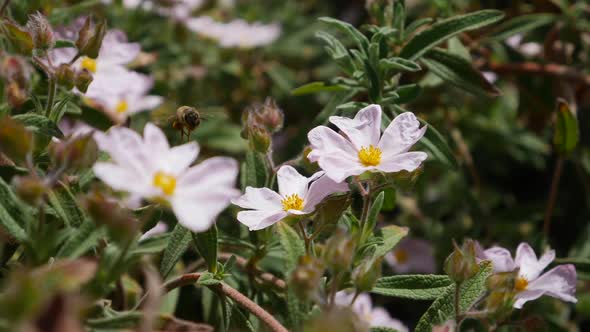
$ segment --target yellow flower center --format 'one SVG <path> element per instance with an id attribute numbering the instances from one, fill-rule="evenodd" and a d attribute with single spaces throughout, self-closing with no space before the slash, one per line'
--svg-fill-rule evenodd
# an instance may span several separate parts
<path id="1" fill-rule="evenodd" d="M 154 176 L 153 182 L 154 186 L 155 186 L 159 188 L 167 195 L 172 195 L 174 192 L 176 185 L 176 180 L 174 176 L 165 173 L 160 171 L 158 171 Z"/>
<path id="2" fill-rule="evenodd" d="M 117 105 L 115 109 L 117 113 L 125 113 L 128 109 L 128 104 L 125 100 L 121 100 Z"/>
<path id="3" fill-rule="evenodd" d="M 303 200 L 298 194 L 293 194 L 291 195 L 287 195 L 281 202 L 285 211 L 290 210 L 302 210 L 304 201 Z"/>
<path id="4" fill-rule="evenodd" d="M 397 261 L 397 262 L 402 264 L 408 261 L 409 255 L 407 251 L 402 249 L 399 249 L 394 251 L 394 255 Z"/>
<path id="5" fill-rule="evenodd" d="M 81 61 L 81 67 L 86 69 L 93 73 L 95 73 L 97 68 L 97 64 L 96 60 L 88 57 L 83 57 Z"/>
<path id="6" fill-rule="evenodd" d="M 518 277 L 515 282 L 515 290 L 518 292 L 520 292 L 526 289 L 528 285 L 528 281 L 527 279 L 522 277 Z"/>
<path id="7" fill-rule="evenodd" d="M 372 145 L 368 146 L 370 147 L 362 147 L 358 153 L 358 157 L 361 163 L 365 166 L 377 166 L 381 162 L 381 158 L 382 152 L 379 148 L 375 147 Z"/>

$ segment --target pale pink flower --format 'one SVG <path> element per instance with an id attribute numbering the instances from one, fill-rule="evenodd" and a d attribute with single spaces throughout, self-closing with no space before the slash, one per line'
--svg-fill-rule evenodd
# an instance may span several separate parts
<path id="1" fill-rule="evenodd" d="M 259 230 L 270 226 L 290 215 L 303 215 L 312 213 L 320 202 L 328 196 L 336 192 L 348 192 L 348 185 L 344 183 L 336 183 L 329 178 L 321 171 L 314 174 L 309 178 L 301 175 L 292 166 L 283 166 L 277 171 L 278 193 L 267 188 L 259 188 L 247 187 L 244 195 L 231 201 L 232 203 L 248 210 L 239 212 L 236 218 L 251 230 Z"/>
<path id="2" fill-rule="evenodd" d="M 317 162 L 330 178 L 337 182 L 343 182 L 348 176 L 359 175 L 367 171 L 374 172 L 378 171 L 386 173 L 398 172 L 403 170 L 412 171 L 419 167 L 427 157 L 426 152 L 409 152 L 410 148 L 421 139 L 426 130 L 426 126 L 420 127 L 420 123 L 412 112 L 402 113 L 394 119 L 381 135 L 381 107 L 377 105 L 369 105 L 358 112 L 354 119 L 336 116 L 332 116 L 328 119 L 342 131 L 342 135 L 325 126 L 319 126 L 311 130 L 308 135 L 312 150 L 308 155 L 308 159 L 313 162 Z"/>
<path id="3" fill-rule="evenodd" d="M 188 29 L 203 36 L 215 40 L 222 48 L 254 48 L 270 44 L 276 40 L 281 34 L 281 26 L 275 23 L 269 24 L 264 24 L 257 22 L 249 23 L 241 19 L 236 19 L 226 23 L 217 21 L 209 16 L 201 16 L 186 20 L 186 25 Z"/>
<path id="4" fill-rule="evenodd" d="M 156 225 L 144 233 L 143 233 L 139 239 L 140 242 L 149 238 L 166 233 L 168 231 L 168 227 L 166 223 L 162 221 L 158 221 Z"/>
<path id="5" fill-rule="evenodd" d="M 386 261 L 396 273 L 402 274 L 413 273 L 421 273 L 430 274 L 436 272 L 436 264 L 433 252 L 433 246 L 428 241 L 412 238 L 404 238 L 398 243 L 394 249 L 385 256 Z"/>
<path id="6" fill-rule="evenodd" d="M 538 259 L 532 248 L 526 243 L 522 243 L 518 246 L 514 260 L 507 249 L 499 247 L 493 247 L 479 253 L 480 258 L 492 261 L 494 272 L 509 272 L 518 270 L 518 275 L 515 285 L 517 292 L 514 307 L 520 309 L 526 302 L 537 299 L 543 295 L 548 295 L 569 302 L 577 302 L 575 296 L 577 275 L 575 267 L 570 264 L 560 265 L 555 267 L 542 275 L 543 270 L 555 259 L 555 250 L 548 250 Z"/>
<path id="7" fill-rule="evenodd" d="M 387 310 L 381 307 L 373 307 L 372 301 L 370 295 L 362 292 L 356 299 L 352 306 L 352 311 L 361 319 L 372 327 L 386 327 L 394 329 L 400 332 L 407 332 L 410 330 L 400 321 L 391 317 Z M 344 291 L 339 291 L 335 297 L 335 303 L 339 306 L 345 307 L 349 306 L 355 294 Z"/>
<path id="8" fill-rule="evenodd" d="M 145 126 L 143 138 L 133 130 L 123 127 L 112 127 L 108 133 L 95 132 L 94 137 L 100 149 L 108 153 L 112 162 L 97 162 L 92 169 L 97 177 L 114 189 L 127 192 L 134 196 L 170 205 L 180 224 L 195 232 L 205 231 L 213 225 L 218 214 L 226 208 L 232 198 L 239 196 L 239 191 L 234 187 L 238 172 L 237 162 L 233 158 L 217 157 L 209 158 L 194 166 L 189 167 L 198 156 L 199 146 L 194 142 L 171 148 L 164 134 L 156 125 L 149 123 Z"/>

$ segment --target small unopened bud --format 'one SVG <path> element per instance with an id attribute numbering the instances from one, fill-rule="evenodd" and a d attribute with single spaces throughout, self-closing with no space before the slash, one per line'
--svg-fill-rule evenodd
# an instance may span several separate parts
<path id="1" fill-rule="evenodd" d="M 29 175 L 25 176 L 18 176 L 13 179 L 13 184 L 15 188 L 16 193 L 18 197 L 29 204 L 34 206 L 38 206 L 43 200 L 43 196 L 46 192 L 47 188 L 45 184 L 42 179 L 41 179 L 36 176 Z"/>
<path id="2" fill-rule="evenodd" d="M 29 88 L 29 84 L 32 72 L 32 69 L 25 59 L 19 56 L 6 56 L 1 59 L 0 65 L 0 76 L 6 81 L 10 83 L 16 83 L 20 88 L 25 90 Z"/>
<path id="3" fill-rule="evenodd" d="M 498 318 L 505 317 L 511 313 L 513 308 L 514 298 L 515 293 L 511 291 L 506 291 L 501 290 L 490 292 L 486 299 L 485 306 L 485 310 L 489 312 L 490 316 Z"/>
<path id="4" fill-rule="evenodd" d="M 277 132 L 282 129 L 284 122 L 284 114 L 283 112 L 272 98 L 268 97 L 262 107 L 259 111 L 259 115 L 261 123 L 272 133 Z"/>
<path id="5" fill-rule="evenodd" d="M 87 17 L 82 28 L 80 30 L 78 34 L 78 38 L 76 42 L 76 45 L 80 54 L 94 59 L 94 58 L 98 57 L 99 51 L 101 47 L 103 39 L 106 33 L 106 21 L 104 20 L 95 25 L 90 17 Z"/>
<path id="6" fill-rule="evenodd" d="M 28 21 L 26 26 L 32 38 L 34 47 L 35 49 L 46 50 L 52 48 L 55 44 L 55 38 L 53 30 L 51 26 L 44 15 L 39 12 L 29 16 Z"/>
<path id="7" fill-rule="evenodd" d="M 55 75 L 56 75 L 57 83 L 65 88 L 65 89 L 70 90 L 74 87 L 76 82 L 75 80 L 76 74 L 72 67 L 69 64 L 63 63 L 57 67 Z"/>
<path id="8" fill-rule="evenodd" d="M 337 274 L 344 271 L 348 271 L 352 262 L 354 247 L 354 242 L 343 230 L 338 230 L 333 236 L 329 238 L 323 250 L 323 258 L 325 263 L 332 273 Z"/>
<path id="9" fill-rule="evenodd" d="M 79 135 L 72 137 L 65 141 L 52 142 L 49 147 L 49 152 L 52 161 L 55 166 L 65 169 L 79 169 L 88 167 L 94 164 L 98 156 L 98 147 L 92 137 L 92 134 L 87 134 L 85 135 Z"/>
<path id="10" fill-rule="evenodd" d="M 298 297 L 303 300 L 307 300 L 311 298 L 316 291 L 324 272 L 324 267 L 322 262 L 316 258 L 311 256 L 301 256 L 295 269 L 291 274 L 289 284 L 292 285 L 295 292 Z"/>
<path id="11" fill-rule="evenodd" d="M 514 289 L 515 282 L 518 275 L 518 271 L 507 272 L 497 273 L 492 275 L 487 278 L 486 282 L 486 286 L 489 291 L 500 290 L 506 290 L 510 291 Z"/>
<path id="12" fill-rule="evenodd" d="M 26 157 L 33 148 L 33 140 L 32 133 L 27 130 L 23 125 L 8 116 L 0 118 L 0 151 L 13 161 L 16 162 L 24 161 Z"/>
<path id="13" fill-rule="evenodd" d="M 97 225 L 101 226 L 103 225 L 107 227 L 112 237 L 118 241 L 126 241 L 135 235 L 139 229 L 140 223 L 131 217 L 130 211 L 122 207 L 116 199 L 107 196 L 102 192 L 94 189 L 82 198 L 82 205 Z"/>
<path id="14" fill-rule="evenodd" d="M 248 128 L 249 133 L 248 134 L 249 140 L 254 150 L 261 153 L 266 153 L 270 146 L 271 142 L 271 138 L 269 132 L 265 128 L 255 125 L 253 125 Z"/>
<path id="15" fill-rule="evenodd" d="M 479 266 L 476 261 L 476 246 L 473 240 L 467 239 L 460 249 L 455 242 L 454 244 L 455 249 L 446 260 L 444 266 L 444 270 L 451 279 L 457 283 L 461 283 L 466 280 L 474 276 L 479 270 Z"/>
<path id="16" fill-rule="evenodd" d="M 382 264 L 382 257 L 367 259 L 363 260 L 360 265 L 356 267 L 352 274 L 353 282 L 357 291 L 362 292 L 370 291 L 373 287 L 380 276 L 381 278 Z"/>
<path id="17" fill-rule="evenodd" d="M 86 93 L 89 85 L 90 85 L 93 80 L 93 77 L 91 73 L 86 69 L 82 69 L 76 73 L 75 80 L 74 79 L 75 86 L 77 89 L 83 93 Z"/>
<path id="18" fill-rule="evenodd" d="M 17 109 L 21 107 L 25 103 L 27 99 L 27 92 L 18 86 L 18 84 L 14 82 L 10 82 L 5 88 L 7 97 L 8 104 L 12 107 Z"/>

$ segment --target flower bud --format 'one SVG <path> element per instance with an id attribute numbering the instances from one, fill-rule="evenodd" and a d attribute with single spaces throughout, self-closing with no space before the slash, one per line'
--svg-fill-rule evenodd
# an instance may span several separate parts
<path id="1" fill-rule="evenodd" d="M 35 49 L 46 50 L 52 48 L 55 44 L 55 38 L 53 30 L 51 26 L 44 15 L 39 12 L 29 16 L 28 21 L 26 26 L 32 38 L 34 47 Z"/>
<path id="2" fill-rule="evenodd" d="M 25 176 L 18 176 L 13 179 L 13 185 L 15 189 L 17 196 L 24 201 L 33 206 L 37 206 L 43 201 L 43 196 L 46 192 L 47 188 L 43 180 L 36 176 L 30 175 Z"/>
<path id="3" fill-rule="evenodd" d="M 353 283 L 358 292 L 366 292 L 372 290 L 378 278 L 381 277 L 382 263 L 382 256 L 377 258 L 372 258 L 363 260 L 360 265 L 356 267 L 352 274 Z"/>
<path id="4" fill-rule="evenodd" d="M 55 74 L 58 84 L 62 86 L 68 90 L 71 90 L 75 86 L 76 80 L 76 74 L 69 64 L 63 63 L 58 66 Z"/>
<path id="5" fill-rule="evenodd" d="M 33 148 L 33 138 L 31 133 L 21 124 L 8 116 L 0 118 L 0 151 L 15 162 L 24 161 L 26 157 Z"/>
<path id="6" fill-rule="evenodd" d="M 77 72 L 75 77 L 74 82 L 76 88 L 83 93 L 86 93 L 89 85 L 90 85 L 93 80 L 93 77 L 91 73 L 87 69 L 83 69 Z"/>
<path id="7" fill-rule="evenodd" d="M 272 98 L 268 97 L 262 107 L 259 112 L 260 121 L 271 133 L 275 133 L 282 129 L 284 122 L 284 114 L 283 112 Z"/>
<path id="8" fill-rule="evenodd" d="M 354 246 L 353 240 L 342 230 L 338 230 L 326 243 L 325 247 L 323 250 L 323 259 L 327 266 L 333 274 L 337 274 L 341 272 L 348 271 L 352 262 Z"/>
<path id="9" fill-rule="evenodd" d="M 5 56 L 0 63 L 0 75 L 6 82 L 11 83 L 16 83 L 20 89 L 28 90 L 32 72 L 32 68 L 26 61 L 24 58 L 17 56 Z"/>
<path id="10" fill-rule="evenodd" d="M 68 169 L 79 169 L 89 167 L 94 164 L 98 156 L 98 147 L 92 137 L 92 134 L 88 134 L 84 135 L 79 135 L 69 138 L 67 141 L 51 142 L 48 150 L 53 164 L 57 167 Z"/>
<path id="11" fill-rule="evenodd" d="M 264 128 L 257 125 L 253 125 L 248 128 L 248 137 L 253 149 L 258 152 L 263 153 L 267 153 L 271 143 L 271 138 L 269 132 Z"/>
<path id="12" fill-rule="evenodd" d="M 497 273 L 492 275 L 487 278 L 486 282 L 486 286 L 489 291 L 500 290 L 507 290 L 509 291 L 514 289 L 515 282 L 517 277 L 517 271 L 507 272 Z"/>
<path id="13" fill-rule="evenodd" d="M 460 283 L 474 276 L 479 270 L 479 266 L 476 261 L 476 250 L 475 241 L 468 239 L 463 244 L 461 248 L 458 247 L 456 243 L 453 243 L 455 249 L 451 255 L 446 260 L 444 266 L 445 271 L 454 282 Z"/>
<path id="14" fill-rule="evenodd" d="M 298 264 L 294 271 L 291 274 L 289 282 L 298 297 L 303 300 L 307 300 L 311 298 L 316 291 L 324 272 L 324 267 L 321 261 L 314 257 L 306 255 L 299 258 Z"/>
<path id="15" fill-rule="evenodd" d="M 511 291 L 506 291 L 500 290 L 490 292 L 486 298 L 485 305 L 485 310 L 489 312 L 491 317 L 494 317 L 500 319 L 503 317 L 507 317 L 512 311 L 513 307 L 515 293 Z"/>
<path id="16" fill-rule="evenodd" d="M 76 42 L 76 45 L 80 54 L 94 59 L 94 58 L 98 57 L 99 51 L 101 47 L 103 39 L 106 33 L 106 21 L 104 20 L 95 25 L 90 17 L 87 17 L 82 28 L 80 30 L 78 34 L 78 38 Z"/>
<path id="17" fill-rule="evenodd" d="M 141 224 L 132 218 L 130 212 L 126 209 L 122 207 L 116 199 L 106 196 L 103 192 L 93 189 L 82 198 L 82 205 L 97 225 L 107 227 L 112 237 L 117 241 L 124 241 L 128 240 L 136 234 Z"/>
<path id="18" fill-rule="evenodd" d="M 7 98 L 8 104 L 13 108 L 19 109 L 27 100 L 27 92 L 19 87 L 17 83 L 11 82 L 5 87 Z"/>

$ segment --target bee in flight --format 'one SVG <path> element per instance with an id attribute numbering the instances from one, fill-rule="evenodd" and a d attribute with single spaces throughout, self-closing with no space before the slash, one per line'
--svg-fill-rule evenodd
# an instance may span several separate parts
<path id="1" fill-rule="evenodd" d="M 177 130 L 181 131 L 181 141 L 186 134 L 186 137 L 188 141 L 192 132 L 200 125 L 202 120 L 202 116 L 196 108 L 188 106 L 182 106 L 177 109 L 176 114 L 172 123 L 172 127 Z"/>

